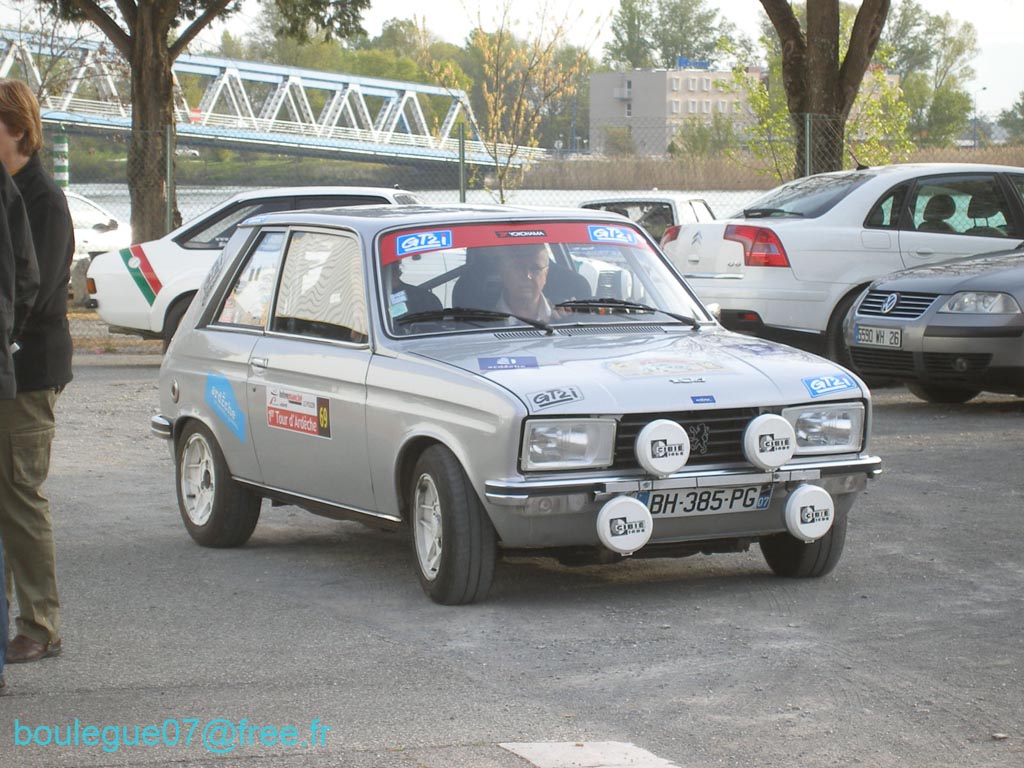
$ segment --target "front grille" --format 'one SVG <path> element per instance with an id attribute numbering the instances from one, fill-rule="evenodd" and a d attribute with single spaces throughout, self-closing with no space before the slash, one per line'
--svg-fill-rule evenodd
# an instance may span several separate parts
<path id="1" fill-rule="evenodd" d="M 881 291 L 871 290 L 861 302 L 857 310 L 857 315 L 888 317 L 908 319 L 918 318 L 925 313 L 938 296 L 938 294 L 907 292 Z M 897 296 L 895 304 L 887 313 L 882 310 L 891 295 Z"/>
<path id="2" fill-rule="evenodd" d="M 667 419 L 682 425 L 690 437 L 691 452 L 687 467 L 724 463 L 745 462 L 742 445 L 744 432 L 749 422 L 759 414 L 757 408 L 694 412 L 629 414 L 624 415 L 618 424 L 613 469 L 634 469 L 639 467 L 635 454 L 636 437 L 644 426 L 655 419 Z"/>
<path id="3" fill-rule="evenodd" d="M 914 361 L 912 352 L 895 350 L 866 348 L 853 346 L 850 351 L 855 368 L 866 372 L 896 375 L 902 374 L 913 375 L 914 371 Z"/>
<path id="4" fill-rule="evenodd" d="M 933 380 L 943 382 L 953 382 L 966 381 L 983 373 L 987 369 L 991 362 L 992 355 L 985 353 L 954 354 L 946 353 L 924 353 L 924 366 Z"/>

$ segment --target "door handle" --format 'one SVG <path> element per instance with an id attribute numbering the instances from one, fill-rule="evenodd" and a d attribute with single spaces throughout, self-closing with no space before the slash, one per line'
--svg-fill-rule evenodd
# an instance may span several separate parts
<path id="1" fill-rule="evenodd" d="M 262 369 L 266 369 L 269 364 L 268 358 L 251 358 L 250 363 L 253 368 Z"/>

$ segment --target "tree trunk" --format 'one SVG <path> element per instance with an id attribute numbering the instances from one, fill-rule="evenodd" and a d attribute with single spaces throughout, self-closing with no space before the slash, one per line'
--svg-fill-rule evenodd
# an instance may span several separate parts
<path id="1" fill-rule="evenodd" d="M 138 19 L 132 39 L 131 68 L 131 94 L 133 113 L 132 132 L 127 161 L 128 185 L 131 203 L 131 222 L 134 241 L 139 242 L 158 238 L 167 232 L 166 219 L 168 188 L 166 176 L 166 160 L 173 147 L 173 62 L 167 43 L 169 27 L 149 3 L 139 3 Z M 167 126 L 171 126 L 172 145 L 168 146 Z"/>
<path id="2" fill-rule="evenodd" d="M 876 48 L 890 5 L 890 0 L 863 0 L 855 21 L 847 53 L 841 65 L 839 59 L 839 38 L 840 20 L 838 0 L 808 0 L 806 8 L 807 32 L 805 36 L 788 0 L 760 0 L 781 42 L 783 80 L 787 98 L 787 106 L 794 123 L 796 139 L 795 176 L 839 170 L 844 166 L 845 124 L 868 66 Z"/>

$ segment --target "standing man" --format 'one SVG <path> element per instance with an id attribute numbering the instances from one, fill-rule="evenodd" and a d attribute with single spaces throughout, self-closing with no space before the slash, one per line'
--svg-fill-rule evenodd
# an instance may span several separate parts
<path id="1" fill-rule="evenodd" d="M 72 378 L 71 365 L 72 345 L 67 318 L 67 291 L 74 246 L 73 227 L 64 194 L 43 169 L 38 153 L 42 146 L 42 129 L 38 101 L 25 83 L 14 80 L 0 80 L 0 162 L 13 179 L 24 201 L 39 271 L 39 289 L 30 313 L 16 341 L 19 348 L 13 356 L 17 390 L 13 400 L 0 400 L 0 536 L 4 540 L 6 563 L 6 591 L 17 595 L 16 635 L 6 650 L 6 663 L 32 662 L 61 653 L 60 624 L 53 529 L 48 501 L 41 491 L 49 470 L 50 450 L 55 431 L 54 408 L 58 394 Z"/>

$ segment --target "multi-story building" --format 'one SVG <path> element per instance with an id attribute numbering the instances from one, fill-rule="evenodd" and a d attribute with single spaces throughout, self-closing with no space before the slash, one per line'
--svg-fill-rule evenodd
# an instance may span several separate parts
<path id="1" fill-rule="evenodd" d="M 745 121 L 749 112 L 744 89 L 738 88 L 732 70 L 713 70 L 706 66 L 685 62 L 685 66 L 667 70 L 634 70 L 623 72 L 598 72 L 590 75 L 589 145 L 592 151 L 601 153 L 614 149 L 608 145 L 620 139 L 624 132 L 629 134 L 633 148 L 638 154 L 663 154 L 683 124 L 694 121 L 711 122 L 716 114 Z"/>

